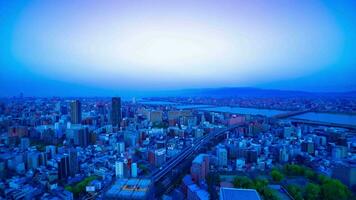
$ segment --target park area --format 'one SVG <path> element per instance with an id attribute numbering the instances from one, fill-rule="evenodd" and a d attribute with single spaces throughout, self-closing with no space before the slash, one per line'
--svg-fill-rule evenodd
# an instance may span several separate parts
<path id="1" fill-rule="evenodd" d="M 250 178 L 250 176 L 218 175 L 211 174 L 208 178 L 209 192 L 214 193 L 214 186 L 220 186 L 229 185 L 236 188 L 256 189 L 263 199 L 274 200 L 286 200 L 290 199 L 299 200 L 352 200 L 356 199 L 355 194 L 352 193 L 347 186 L 346 186 L 338 180 L 315 172 L 311 169 L 304 166 L 291 164 L 287 164 L 282 167 L 272 169 L 268 175 L 258 176 L 254 176 L 254 178 Z"/>

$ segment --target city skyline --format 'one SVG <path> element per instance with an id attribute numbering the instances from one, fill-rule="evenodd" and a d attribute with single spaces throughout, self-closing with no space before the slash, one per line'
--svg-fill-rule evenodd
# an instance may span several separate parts
<path id="1" fill-rule="evenodd" d="M 4 48 L 0 48 L 0 61 L 1 69 L 0 80 L 2 96 L 12 96 L 22 92 L 29 96 L 73 96 L 77 94 L 81 96 L 135 96 L 139 94 L 161 91 L 195 88 L 248 87 L 326 92 L 334 91 L 339 92 L 356 90 L 356 84 L 354 80 L 356 58 L 353 53 L 356 49 L 355 34 L 356 6 L 354 1 L 330 2 L 317 1 L 309 2 L 286 2 L 278 1 L 268 2 L 216 1 L 134 2 L 117 1 L 98 3 L 93 1 L 61 2 L 40 2 L 4 1 L 0 3 L 1 10 L 0 19 L 0 41 Z"/>
<path id="2" fill-rule="evenodd" d="M 242 200 L 356 200 L 356 1 L 308 0 L 291 1 L 279 0 L 264 1 L 222 0 L 160 0 L 148 1 L 108 0 L 104 1 L 90 0 L 50 0 L 44 1 L 0 0 L 0 199 L 83 200 Z"/>

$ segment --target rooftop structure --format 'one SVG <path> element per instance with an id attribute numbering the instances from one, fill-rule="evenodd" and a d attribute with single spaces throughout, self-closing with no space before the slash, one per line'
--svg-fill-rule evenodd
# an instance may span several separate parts
<path id="1" fill-rule="evenodd" d="M 106 198 L 109 199 L 133 199 L 138 200 L 149 199 L 153 198 L 152 185 L 152 184 L 151 180 L 147 179 L 119 179 L 106 193 Z"/>

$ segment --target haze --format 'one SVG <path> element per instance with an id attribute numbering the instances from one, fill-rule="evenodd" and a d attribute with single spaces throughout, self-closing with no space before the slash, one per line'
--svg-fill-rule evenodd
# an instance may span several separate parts
<path id="1" fill-rule="evenodd" d="M 356 90 L 356 83 L 354 78 L 356 58 L 356 1 L 333 2 L 329 1 L 260 1 L 114 1 L 32 1 L 26 2 L 13 0 L 0 2 L 0 59 L 1 73 L 0 88 L 3 96 L 15 95 L 21 92 L 30 95 L 73 95 L 78 94 L 99 95 L 140 91 L 172 90 L 190 88 L 225 87 L 253 87 L 318 91 L 341 91 Z"/>

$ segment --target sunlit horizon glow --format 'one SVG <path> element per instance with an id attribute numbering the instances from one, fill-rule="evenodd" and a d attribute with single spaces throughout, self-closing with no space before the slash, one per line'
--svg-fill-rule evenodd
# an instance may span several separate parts
<path id="1" fill-rule="evenodd" d="M 201 87 L 246 86 L 261 86 L 286 80 L 302 79 L 301 87 L 308 85 L 318 90 L 322 89 L 325 83 L 319 81 L 332 78 L 336 68 L 340 68 L 340 73 L 350 74 L 354 72 L 355 56 L 348 52 L 356 49 L 354 39 L 355 28 L 348 26 L 354 23 L 355 14 L 349 14 L 355 11 L 348 3 L 333 5 L 325 4 L 321 1 L 308 1 L 292 2 L 276 1 L 266 4 L 262 1 L 251 2 L 239 1 L 200 1 L 144 2 L 106 1 L 101 3 L 93 1 L 35 1 L 25 4 L 9 3 L 5 21 L 8 25 L 3 28 L 6 32 L 0 41 L 7 41 L 3 53 L 2 65 L 5 71 L 14 72 L 6 81 L 17 81 L 23 74 L 16 72 L 16 68 L 26 71 L 26 75 L 73 84 L 94 87 L 114 89 L 175 89 Z M 354 81 L 346 77 L 346 80 L 336 79 L 334 85 L 328 85 L 324 88 L 356 89 Z M 336 9 L 344 10 L 346 14 L 342 15 Z M 319 73 L 326 73 L 325 77 L 318 77 Z M 309 81 L 315 74 L 316 82 Z M 11 7 L 16 8 L 10 13 Z M 302 80 L 307 76 L 307 82 Z"/>

